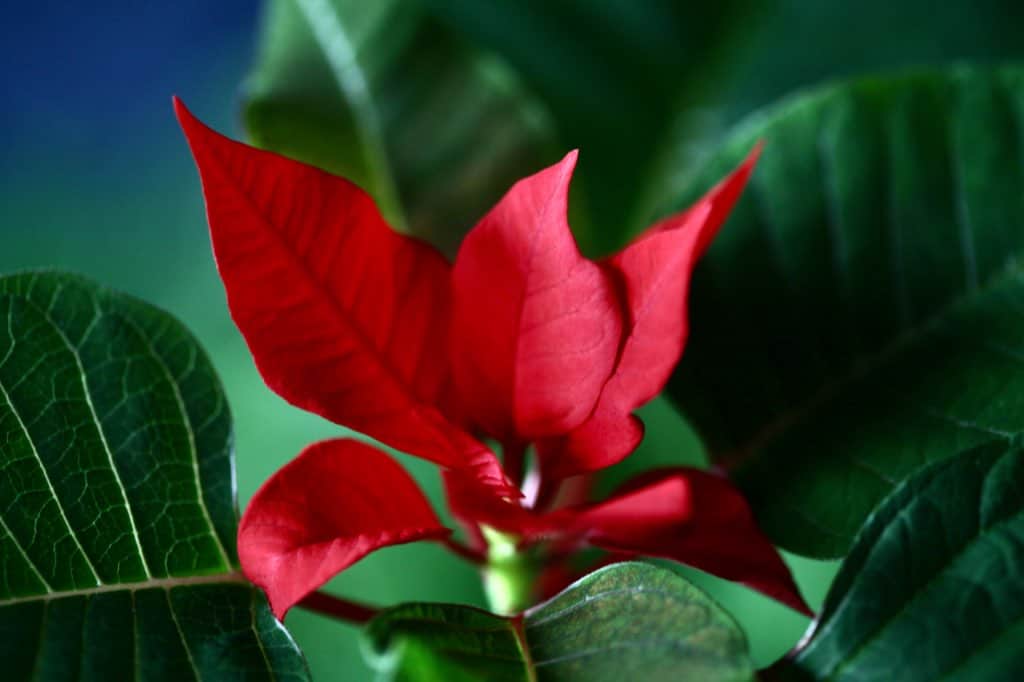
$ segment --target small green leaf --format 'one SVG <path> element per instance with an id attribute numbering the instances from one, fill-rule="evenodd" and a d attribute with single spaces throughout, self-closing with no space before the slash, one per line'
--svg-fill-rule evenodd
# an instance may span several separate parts
<path id="1" fill-rule="evenodd" d="M 956 457 L 929 466 L 900 486 L 869 518 L 829 593 L 815 634 L 793 663 L 819 680 L 957 680 L 978 682 L 1020 679 L 1024 672 L 1024 598 L 1020 569 L 1024 562 L 1024 455 L 1018 445 L 1001 442 L 977 447 Z"/>
<path id="2" fill-rule="evenodd" d="M 713 458 L 731 470 L 750 498 L 763 528 L 778 543 L 805 556 L 842 556 L 869 511 L 903 479 L 923 465 L 981 443 L 1001 440 L 1024 431 L 1024 280 L 1015 266 L 1024 240 L 1024 73 L 1019 69 L 963 69 L 857 80 L 799 96 L 751 119 L 731 136 L 690 191 L 697 194 L 762 138 L 766 149 L 747 191 L 695 275 L 691 306 L 691 340 L 669 390 L 708 442 Z"/>
<path id="3" fill-rule="evenodd" d="M 256 144 L 353 180 L 372 194 L 393 226 L 430 239 L 451 253 L 465 231 L 520 177 L 556 159 L 560 151 L 552 145 L 546 116 L 523 90 L 512 73 L 500 63 L 477 52 L 431 18 L 416 0 L 383 0 L 370 4 L 356 0 L 269 0 L 259 64 L 247 84 L 246 124 Z"/>
<path id="4" fill-rule="evenodd" d="M 488 679 L 497 682 L 516 682 L 530 679 L 524 651 L 513 621 L 472 607 L 447 604 L 411 603 L 388 609 L 370 622 L 364 631 L 364 649 L 371 664 L 379 673 L 378 679 L 411 682 L 438 680 L 467 680 Z"/>
<path id="5" fill-rule="evenodd" d="M 519 618 L 507 619 L 469 607 L 439 604 L 408 604 L 386 611 L 368 624 L 365 634 L 367 652 L 381 679 L 408 682 L 435 680 L 557 681 L 561 682 L 639 679 L 655 681 L 689 679 L 711 682 L 753 680 L 753 670 L 744 636 L 730 616 L 702 592 L 674 573 L 645 563 L 621 563 L 596 571 Z"/>
<path id="6" fill-rule="evenodd" d="M 165 313 L 133 299 L 104 290 L 80 278 L 53 272 L 0 277 L 0 656 L 10 679 L 65 680 L 308 679 L 300 652 L 259 594 L 239 573 L 234 543 L 236 520 L 230 415 L 219 382 L 202 350 L 184 328 Z"/>

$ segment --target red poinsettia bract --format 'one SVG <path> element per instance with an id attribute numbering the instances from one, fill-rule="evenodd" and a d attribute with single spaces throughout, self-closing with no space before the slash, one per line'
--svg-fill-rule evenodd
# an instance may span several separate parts
<path id="1" fill-rule="evenodd" d="M 567 198 L 577 153 L 517 183 L 465 238 L 453 265 L 429 245 L 391 230 L 370 197 L 352 183 L 314 168 L 225 138 L 202 124 L 176 100 L 176 108 L 201 174 L 215 255 L 232 314 L 266 383 L 289 402 L 444 468 L 449 505 L 479 543 L 483 526 L 512 535 L 522 544 L 547 543 L 564 553 L 590 544 L 621 556 L 667 557 L 746 584 L 806 613 L 807 609 L 784 563 L 756 526 L 744 499 L 723 477 L 685 467 L 651 472 L 603 501 L 559 504 L 559 481 L 618 463 L 638 445 L 644 428 L 632 412 L 660 392 L 680 355 L 687 336 L 686 298 L 692 269 L 731 209 L 752 170 L 757 152 L 689 209 L 658 222 L 618 254 L 596 263 L 581 256 L 567 224 Z M 422 539 L 446 540 L 448 533 L 413 480 L 391 457 L 376 448 L 346 438 L 314 443 L 265 483 L 249 504 L 238 531 L 239 555 L 246 575 L 265 590 L 278 617 L 341 570 L 378 548 Z M 522 493 L 523 455 L 531 445 L 537 457 L 529 496 Z M 482 438 L 501 444 L 505 468 Z"/>

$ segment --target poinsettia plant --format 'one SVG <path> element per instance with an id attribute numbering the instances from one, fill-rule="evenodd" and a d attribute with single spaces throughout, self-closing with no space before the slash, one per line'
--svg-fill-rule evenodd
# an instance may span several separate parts
<path id="1" fill-rule="evenodd" d="M 746 110 L 751 89 L 728 77 L 722 45 L 765 25 L 777 49 L 749 49 L 765 94 L 779 95 L 801 81 L 783 65 L 814 40 L 823 73 L 849 71 L 848 54 L 886 54 L 892 64 L 915 61 L 897 14 L 834 5 L 833 33 L 786 35 L 777 22 L 734 21 L 746 3 L 438 2 L 431 0 L 270 0 L 257 65 L 243 92 L 247 145 L 218 134 L 174 102 L 199 171 L 213 249 L 231 313 L 267 386 L 287 401 L 348 430 L 296 452 L 240 440 L 239 460 L 266 455 L 281 466 L 237 513 L 232 422 L 226 393 L 199 343 L 170 314 L 80 277 L 43 269 L 0 276 L 0 654 L 12 680 L 268 680 L 364 677 L 354 644 L 379 680 L 553 682 L 603 680 L 1005 680 L 1023 677 L 1021 570 L 1024 560 L 1024 270 L 1024 69 L 959 65 L 853 78 L 787 97 L 722 134 L 694 106 Z M 412 555 L 417 587 L 364 595 L 354 566 L 392 568 Z M 907 12 L 916 36 L 931 21 L 970 33 L 956 4 Z M 460 561 L 473 583 L 438 603 L 446 576 L 432 569 Z M 326 618 L 314 623 L 332 645 L 324 652 L 292 607 L 356 624 L 359 636 Z M 711 466 L 684 466 L 683 417 Z M 1009 26 L 1008 11 L 995 12 L 976 29 L 982 43 Z M 376 555 L 377 550 L 415 541 L 443 548 Z M 351 568 L 342 597 L 326 582 Z M 874 40 L 880 25 L 892 26 L 888 42 Z"/>
<path id="2" fill-rule="evenodd" d="M 758 150 L 692 206 L 655 224 L 621 252 L 596 263 L 581 256 L 567 223 L 568 195 L 577 153 L 515 184 L 466 236 L 452 265 L 430 245 L 389 228 L 370 196 L 350 182 L 284 157 L 229 140 L 203 125 L 178 101 L 175 106 L 202 175 L 214 250 L 232 314 L 266 383 L 290 402 L 443 468 L 450 511 L 465 527 L 469 545 L 454 541 L 410 476 L 383 451 L 351 439 L 335 439 L 312 444 L 266 483 L 248 504 L 239 529 L 239 553 L 245 574 L 265 591 L 278 617 L 355 561 L 381 547 L 418 540 L 435 540 L 483 566 L 493 607 L 500 613 L 519 613 L 567 574 L 576 549 L 589 545 L 621 557 L 652 556 L 670 558 L 749 585 L 800 611 L 808 611 L 784 562 L 759 531 L 741 494 L 722 476 L 683 467 L 646 473 L 603 501 L 586 500 L 586 481 L 574 480 L 622 460 L 639 445 L 644 428 L 632 411 L 662 391 L 687 338 L 686 296 L 693 267 L 725 220 L 753 169 Z M 501 461 L 485 443 L 501 444 Z"/>

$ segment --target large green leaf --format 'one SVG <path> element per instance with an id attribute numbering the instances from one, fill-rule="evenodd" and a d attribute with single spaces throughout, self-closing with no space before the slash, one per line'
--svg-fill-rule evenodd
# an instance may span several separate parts
<path id="1" fill-rule="evenodd" d="M 1024 563 L 1024 455 L 1018 445 L 1005 442 L 988 444 L 926 468 L 898 488 L 870 517 L 839 573 L 827 599 L 814 637 L 795 659 L 795 665 L 819 680 L 958 680 L 974 682 L 1020 679 L 1024 676 L 1024 588 L 1021 583 L 1021 567 Z"/>
<path id="2" fill-rule="evenodd" d="M 706 95 L 718 88 L 723 63 L 754 23 L 750 9 L 758 4 L 747 0 L 720 0 L 716 2 L 637 2 L 633 0 L 493 0 L 483 3 L 473 0 L 424 0 L 448 26 L 501 56 L 543 102 L 556 126 L 563 148 L 580 148 L 580 179 L 573 190 L 578 219 L 574 225 L 586 251 L 603 252 L 612 250 L 643 225 L 637 222 L 650 184 L 672 152 L 665 143 L 669 134 L 684 136 L 694 127 L 694 114 L 707 104 Z"/>
<path id="3" fill-rule="evenodd" d="M 52 272 L 0 278 L 0 652 L 6 679 L 68 680 L 307 679 L 304 661 L 289 636 L 271 614 L 263 598 L 238 572 L 234 541 L 236 520 L 230 418 L 220 385 L 206 357 L 189 333 L 167 314 L 135 300 L 104 290 L 78 278 Z"/>
<path id="4" fill-rule="evenodd" d="M 1024 59 L 1024 43 L 1018 39 L 1024 20 L 1024 5 L 1017 0 L 951 0 L 939 4 L 930 0 L 860 0 L 854 3 L 813 0 L 762 0 L 732 22 L 732 45 L 725 44 L 712 75 L 717 87 L 704 93 L 696 103 L 698 110 L 682 109 L 697 125 L 683 126 L 676 137 L 663 140 L 664 159 L 659 172 L 644 185 L 652 208 L 682 194 L 704 155 L 715 150 L 727 128 L 753 111 L 797 90 L 839 78 L 930 65 L 941 67 L 956 61 L 1002 62 Z M 704 59 L 698 61 L 699 70 L 706 73 L 709 63 Z M 722 38 L 711 33 L 707 40 L 722 42 Z"/>
<path id="5" fill-rule="evenodd" d="M 708 442 L 714 458 L 732 470 L 749 495 L 763 527 L 778 542 L 800 554 L 841 556 L 870 510 L 905 477 L 925 463 L 1021 432 L 1024 422 L 1024 280 L 1014 264 L 1024 240 L 1024 70 L 959 68 L 949 71 L 857 80 L 798 97 L 750 120 L 734 133 L 691 190 L 700 192 L 763 137 L 767 146 L 751 184 L 694 277 L 691 313 L 692 337 L 670 390 Z"/>
<path id="6" fill-rule="evenodd" d="M 519 618 L 507 619 L 470 607 L 439 604 L 408 604 L 385 611 L 366 627 L 366 648 L 381 679 L 407 682 L 486 679 L 501 682 L 549 680 L 563 682 L 639 680 L 700 680 L 709 682 L 751 680 L 754 676 L 745 638 L 731 617 L 699 590 L 671 571 L 640 563 L 621 563 L 596 571 Z"/>
<path id="7" fill-rule="evenodd" d="M 520 177 L 557 158 L 558 151 L 549 143 L 549 127 L 544 114 L 522 90 L 512 73 L 499 62 L 479 54 L 430 17 L 417 0 L 269 0 L 258 66 L 247 84 L 246 124 L 255 143 L 349 178 L 370 191 L 394 226 L 404 227 L 452 251 L 462 234 Z"/>
<path id="8" fill-rule="evenodd" d="M 911 66 L 948 64 L 952 60 L 1004 61 L 1024 58 L 1024 46 L 1018 38 L 1024 21 L 1024 7 L 1016 0 L 950 0 L 940 3 L 923 0 L 861 0 L 855 3 L 823 2 L 816 0 L 765 0 L 760 4 L 764 9 L 744 34 L 744 53 L 731 72 L 726 115 L 743 115 L 797 88 L 824 80 Z"/>

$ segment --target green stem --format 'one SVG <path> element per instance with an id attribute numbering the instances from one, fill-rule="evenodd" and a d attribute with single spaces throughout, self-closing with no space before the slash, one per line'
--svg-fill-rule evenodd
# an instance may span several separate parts
<path id="1" fill-rule="evenodd" d="M 483 533 L 488 543 L 487 564 L 484 570 L 484 587 L 492 611 L 500 615 L 513 615 L 521 612 L 532 604 L 534 596 L 534 586 L 537 570 L 536 560 L 529 553 L 520 551 L 518 547 L 518 538 L 483 526 Z"/>

